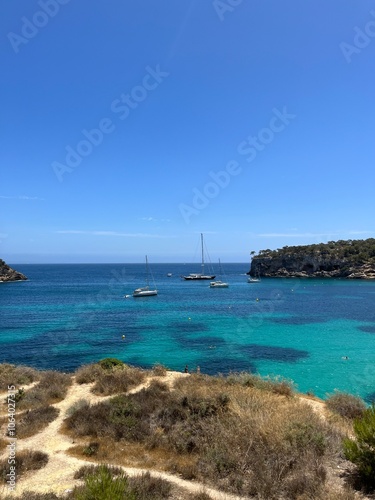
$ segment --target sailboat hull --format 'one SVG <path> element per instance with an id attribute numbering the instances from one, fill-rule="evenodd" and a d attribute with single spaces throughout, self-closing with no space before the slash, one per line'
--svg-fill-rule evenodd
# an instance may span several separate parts
<path id="1" fill-rule="evenodd" d="M 157 290 L 150 290 L 149 288 L 145 287 L 143 288 L 139 288 L 133 291 L 133 297 L 144 297 L 148 296 L 157 295 Z"/>
<path id="2" fill-rule="evenodd" d="M 188 280 L 210 280 L 215 279 L 215 276 L 213 275 L 204 275 L 196 274 L 192 274 L 187 276 L 182 276 L 183 279 Z"/>
<path id="3" fill-rule="evenodd" d="M 228 288 L 229 286 L 229 284 L 225 282 L 219 281 L 215 281 L 210 283 L 210 288 Z"/>

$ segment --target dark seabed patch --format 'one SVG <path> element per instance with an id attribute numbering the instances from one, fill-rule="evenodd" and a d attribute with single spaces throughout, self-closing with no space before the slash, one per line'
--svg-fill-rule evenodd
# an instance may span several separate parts
<path id="1" fill-rule="evenodd" d="M 253 344 L 248 345 L 244 346 L 239 350 L 248 355 L 253 359 L 264 360 L 280 361 L 285 362 L 290 362 L 294 363 L 302 359 L 309 357 L 308 351 L 300 350 L 291 348 L 287 348 L 275 346 L 269 346 Z"/>
<path id="2" fill-rule="evenodd" d="M 269 320 L 273 323 L 279 324 L 296 325 L 304 325 L 318 323 L 323 323 L 326 321 L 322 318 L 316 317 L 302 317 L 295 316 L 291 317 L 272 318 Z"/>
<path id="3" fill-rule="evenodd" d="M 205 323 L 201 322 L 196 322 L 192 321 L 187 318 L 186 321 L 183 321 L 173 322 L 168 325 L 168 329 L 173 331 L 177 333 L 186 333 L 201 332 L 205 332 L 209 331 L 209 328 Z"/>
<path id="4" fill-rule="evenodd" d="M 371 404 L 375 404 L 375 392 L 373 392 L 368 394 L 367 394 L 364 399 L 366 403 Z"/>
<path id="5" fill-rule="evenodd" d="M 176 335 L 174 335 L 174 339 L 180 346 L 184 348 L 199 349 L 212 349 L 224 346 L 226 344 L 225 340 L 219 337 L 211 336 L 193 337 L 191 336 L 187 337 Z"/>
<path id="6" fill-rule="evenodd" d="M 225 375 L 231 373 L 246 372 L 253 373 L 257 373 L 256 365 L 252 362 L 243 358 L 217 356 L 212 358 L 208 357 L 203 357 L 197 361 L 197 364 L 200 368 L 201 373 L 212 375 L 216 375 L 219 373 Z M 193 370 L 194 368 L 192 365 L 191 367 Z"/>
<path id="7" fill-rule="evenodd" d="M 359 330 L 368 333 L 374 333 L 375 335 L 375 325 L 363 325 L 358 327 Z"/>

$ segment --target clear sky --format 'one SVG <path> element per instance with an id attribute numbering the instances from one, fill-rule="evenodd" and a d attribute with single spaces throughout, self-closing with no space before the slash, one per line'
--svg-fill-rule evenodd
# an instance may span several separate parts
<path id="1" fill-rule="evenodd" d="M 374 237 L 375 135 L 375 2 L 368 0 L 345 2 L 341 0 L 178 0 L 22 0 L 2 2 L 0 24 L 1 100 L 0 257 L 10 263 L 89 262 L 142 262 L 147 253 L 151 262 L 185 262 L 192 259 L 202 231 L 212 260 L 219 258 L 224 262 L 248 262 L 250 251 L 292 245 Z"/>

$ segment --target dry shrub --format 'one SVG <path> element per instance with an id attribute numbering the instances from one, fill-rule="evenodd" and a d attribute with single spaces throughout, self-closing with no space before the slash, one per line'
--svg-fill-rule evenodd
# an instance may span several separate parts
<path id="1" fill-rule="evenodd" d="M 24 413 L 18 417 L 18 421 L 16 427 L 16 432 L 17 438 L 26 438 L 35 434 L 41 431 L 51 422 L 56 419 L 59 414 L 59 410 L 52 406 L 45 406 L 29 411 Z"/>
<path id="2" fill-rule="evenodd" d="M 80 399 L 78 400 L 66 410 L 66 416 L 70 416 L 74 414 L 77 410 L 84 408 L 86 408 L 89 406 L 89 402 L 85 399 Z"/>
<path id="3" fill-rule="evenodd" d="M 252 387 L 269 392 L 290 397 L 294 395 L 294 389 L 293 382 L 278 376 L 273 378 L 269 377 L 262 377 L 258 375 L 247 372 L 242 372 L 238 373 L 232 373 L 223 379 L 230 385 L 239 384 L 248 387 Z"/>
<path id="4" fill-rule="evenodd" d="M 56 494 L 52 492 L 48 493 L 38 493 L 30 491 L 26 491 L 21 494 L 21 496 L 17 496 L 17 500 L 62 500 L 62 497 L 57 495 Z M 8 496 L 3 499 L 6 500 L 11 500 L 15 498 L 14 496 Z"/>
<path id="5" fill-rule="evenodd" d="M 76 371 L 76 380 L 78 384 L 95 382 L 92 392 L 99 395 L 109 395 L 127 392 L 130 388 L 140 384 L 145 380 L 146 372 L 138 368 L 128 366 L 121 362 L 119 363 L 111 363 L 111 358 L 107 358 L 101 362 L 90 365 L 83 366 Z"/>
<path id="6" fill-rule="evenodd" d="M 38 470 L 46 466 L 48 462 L 48 455 L 44 452 L 28 450 L 24 450 L 16 453 L 15 458 L 15 463 L 11 465 L 14 466 L 18 477 L 22 475 L 26 472 L 32 470 Z M 10 470 L 10 465 L 7 459 L 0 461 L 0 476 L 6 481 L 6 476 Z"/>
<path id="7" fill-rule="evenodd" d="M 8 445 L 9 444 L 7 440 L 0 438 L 0 455 L 1 455 Z M 7 421 L 6 419 L 5 421 Z"/>
<path id="8" fill-rule="evenodd" d="M 163 377 L 166 376 L 167 372 L 167 368 L 164 365 L 160 364 L 155 364 L 152 369 L 152 374 L 155 376 Z"/>
<path id="9" fill-rule="evenodd" d="M 85 384 L 94 382 L 99 377 L 102 372 L 102 369 L 98 363 L 92 364 L 84 365 L 78 368 L 75 373 L 75 379 L 78 384 Z"/>
<path id="10" fill-rule="evenodd" d="M 97 465 L 87 465 L 83 466 L 74 473 L 74 479 L 84 479 L 91 475 L 95 474 L 98 470 L 99 466 Z M 114 477 L 122 474 L 123 473 L 123 469 L 121 467 L 107 466 L 106 467 L 112 477 Z"/>
<path id="11" fill-rule="evenodd" d="M 30 409 L 58 402 L 64 399 L 67 393 L 68 388 L 72 382 L 71 376 L 67 374 L 55 371 L 46 371 L 42 373 L 40 382 L 34 387 L 25 393 L 25 394 L 19 402 L 17 406 L 18 409 Z"/>
<path id="12" fill-rule="evenodd" d="M 5 363 L 0 365 L 0 391 L 7 391 L 10 385 L 18 386 L 23 385 L 27 385 L 35 381 L 40 379 L 40 372 L 30 367 L 24 366 L 17 366 Z"/>
<path id="13" fill-rule="evenodd" d="M 367 498 L 357 493 L 352 489 L 346 486 L 339 490 L 333 488 L 327 485 L 323 490 L 317 500 L 358 500 Z M 309 498 L 305 500 L 310 500 Z M 303 500 L 305 499 L 300 499 Z"/>
<path id="14" fill-rule="evenodd" d="M 159 463 L 186 478 L 207 481 L 224 491 L 229 491 L 248 496 L 271 499 L 281 498 L 296 499 L 304 495 L 308 498 L 318 498 L 324 486 L 326 475 L 326 464 L 341 453 L 341 437 L 330 424 L 321 420 L 310 407 L 302 403 L 296 398 L 285 398 L 276 393 L 272 383 L 266 391 L 244 381 L 244 375 L 235 378 L 192 376 L 177 380 L 173 391 L 159 381 L 154 381 L 148 388 L 134 394 L 122 395 L 78 411 L 67 419 L 67 426 L 77 436 L 92 436 L 101 443 L 97 459 L 104 459 L 104 442 L 117 443 L 117 450 L 123 448 L 127 451 L 125 459 L 129 460 L 129 450 L 131 442 L 145 450 L 144 454 L 164 457 Z M 122 457 L 106 448 L 105 452 L 108 459 Z M 165 458 L 169 454 L 169 463 Z"/>
<path id="15" fill-rule="evenodd" d="M 211 498 L 206 492 L 203 491 L 198 493 L 191 495 L 193 496 L 189 497 L 190 499 L 191 500 L 212 500 L 212 496 Z"/>
<path id="16" fill-rule="evenodd" d="M 151 476 L 149 472 L 146 472 L 139 475 L 129 478 L 129 485 L 135 494 L 136 500 L 161 500 L 167 498 L 169 498 L 172 486 L 169 482 L 161 478 Z"/>
<path id="17" fill-rule="evenodd" d="M 361 418 L 366 410 L 366 405 L 363 400 L 359 397 L 347 393 L 341 392 L 336 392 L 336 393 L 328 397 L 325 402 L 328 409 L 334 413 L 338 414 L 342 417 L 352 420 L 356 418 Z"/>

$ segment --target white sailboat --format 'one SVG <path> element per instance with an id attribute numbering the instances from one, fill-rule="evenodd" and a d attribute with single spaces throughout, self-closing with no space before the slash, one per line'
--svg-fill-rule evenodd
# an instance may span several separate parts
<path id="1" fill-rule="evenodd" d="M 157 290 L 154 283 L 154 289 L 151 289 L 149 283 L 149 277 L 150 273 L 147 255 L 146 256 L 146 285 L 147 286 L 138 288 L 133 291 L 133 297 L 143 297 L 157 295 Z"/>
<path id="2" fill-rule="evenodd" d="M 210 284 L 210 288 L 228 288 L 229 286 L 229 284 L 220 280 L 215 280 L 217 281 L 211 281 Z M 219 268 L 220 274 L 222 277 L 223 273 L 221 263 L 219 258 Z"/>
<path id="3" fill-rule="evenodd" d="M 204 268 L 205 264 L 204 259 L 204 250 L 203 235 L 201 232 L 201 266 L 202 272 L 200 273 L 190 273 L 190 274 L 186 276 L 181 276 L 186 280 L 211 280 L 215 279 L 215 275 L 205 275 L 204 272 Z"/>

